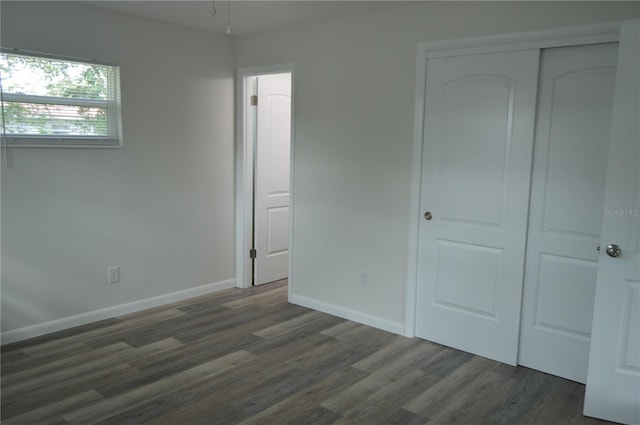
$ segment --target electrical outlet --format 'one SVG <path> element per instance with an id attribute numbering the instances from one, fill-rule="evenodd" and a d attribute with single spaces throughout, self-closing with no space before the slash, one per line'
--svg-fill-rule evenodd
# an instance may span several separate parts
<path id="1" fill-rule="evenodd" d="M 120 270 L 119 266 L 112 266 L 108 268 L 108 283 L 111 284 L 116 283 L 120 281 Z"/>
<path id="2" fill-rule="evenodd" d="M 362 272 L 361 276 L 360 285 L 364 287 L 368 287 L 369 285 L 369 274 L 366 272 Z"/>

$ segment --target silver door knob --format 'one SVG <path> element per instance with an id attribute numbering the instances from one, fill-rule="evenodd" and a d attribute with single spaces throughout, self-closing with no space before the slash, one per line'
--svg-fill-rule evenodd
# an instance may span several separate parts
<path id="1" fill-rule="evenodd" d="M 432 213 L 430 211 L 426 211 L 424 215 L 425 219 L 426 220 L 428 221 L 432 219 Z"/>
<path id="2" fill-rule="evenodd" d="M 618 257 L 621 253 L 621 249 L 618 245 L 614 244 L 608 244 L 606 248 L 606 253 L 611 257 Z"/>

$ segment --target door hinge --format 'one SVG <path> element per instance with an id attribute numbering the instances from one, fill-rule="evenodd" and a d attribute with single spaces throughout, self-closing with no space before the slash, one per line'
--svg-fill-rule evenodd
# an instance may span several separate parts
<path id="1" fill-rule="evenodd" d="M 256 95 L 252 95 L 250 99 L 250 103 L 252 106 L 256 106 L 258 103 L 258 96 Z"/>
<path id="2" fill-rule="evenodd" d="M 251 259 L 256 259 L 257 253 L 256 249 L 250 249 L 249 254 Z"/>

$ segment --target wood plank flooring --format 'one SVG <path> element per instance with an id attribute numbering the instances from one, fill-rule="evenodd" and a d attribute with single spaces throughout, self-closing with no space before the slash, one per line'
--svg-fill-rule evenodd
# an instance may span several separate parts
<path id="1" fill-rule="evenodd" d="M 607 423 L 582 416 L 584 386 L 523 367 L 516 368 L 425 341 L 403 337 L 287 303 L 286 280 L 258 287 L 225 291 L 1 347 L 1 416 L 3 425 L 170 425 L 273 424 L 277 425 L 332 424 L 401 425 L 442 424 L 523 425 L 602 424 Z"/>

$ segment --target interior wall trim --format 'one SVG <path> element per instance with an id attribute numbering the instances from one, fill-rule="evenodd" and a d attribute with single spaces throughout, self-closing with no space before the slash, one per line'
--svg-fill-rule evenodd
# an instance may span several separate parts
<path id="1" fill-rule="evenodd" d="M 333 304 L 327 303 L 303 296 L 294 294 L 289 301 L 292 303 L 336 316 L 399 335 L 404 335 L 404 324 L 401 322 L 394 322 Z"/>
<path id="2" fill-rule="evenodd" d="M 184 290 L 169 293 L 141 300 L 118 305 L 96 310 L 17 329 L 4 332 L 0 335 L 0 344 L 4 345 L 87 324 L 167 304 L 235 287 L 236 283 L 235 279 L 229 279 Z"/>

